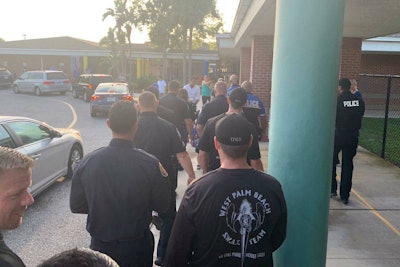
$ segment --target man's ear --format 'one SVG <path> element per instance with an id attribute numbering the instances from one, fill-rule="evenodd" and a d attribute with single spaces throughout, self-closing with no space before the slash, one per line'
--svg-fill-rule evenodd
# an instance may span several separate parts
<path id="1" fill-rule="evenodd" d="M 220 144 L 215 135 L 214 138 L 214 146 L 217 151 L 220 149 Z"/>
<path id="2" fill-rule="evenodd" d="M 108 120 L 107 118 L 106 123 L 109 129 L 110 128 L 111 130 L 110 122 L 109 118 Z"/>

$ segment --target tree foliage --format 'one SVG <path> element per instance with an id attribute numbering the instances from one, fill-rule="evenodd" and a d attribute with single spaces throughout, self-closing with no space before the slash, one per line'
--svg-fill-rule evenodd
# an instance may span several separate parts
<path id="1" fill-rule="evenodd" d="M 189 76 L 191 76 L 191 56 L 193 47 L 201 47 L 204 42 L 215 42 L 215 34 L 221 31 L 222 27 L 222 20 L 216 9 L 216 0 L 147 0 L 143 1 L 137 0 L 114 0 L 114 8 L 108 8 L 103 15 L 103 20 L 108 17 L 112 17 L 116 20 L 115 32 L 120 48 L 121 54 L 125 54 L 123 48 L 127 39 L 130 45 L 130 37 L 133 26 L 140 28 L 145 26 L 148 30 L 150 39 L 152 45 L 161 49 L 165 61 L 168 48 L 183 51 L 183 66 L 184 71 L 183 76 L 185 82 L 187 79 L 187 74 L 186 59 L 189 58 Z M 120 61 L 125 61 L 122 55 Z M 121 68 L 125 65 L 121 63 Z"/>

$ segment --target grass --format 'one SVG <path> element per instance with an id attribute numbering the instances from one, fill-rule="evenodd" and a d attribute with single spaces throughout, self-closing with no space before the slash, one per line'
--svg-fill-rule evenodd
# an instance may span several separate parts
<path id="1" fill-rule="evenodd" d="M 360 134 L 359 141 L 359 145 L 372 152 L 381 157 L 384 125 L 384 118 L 368 118 L 364 117 Z M 400 119 L 389 118 L 387 125 L 387 132 L 385 150 L 385 159 L 393 163 L 398 166 L 400 166 Z"/>

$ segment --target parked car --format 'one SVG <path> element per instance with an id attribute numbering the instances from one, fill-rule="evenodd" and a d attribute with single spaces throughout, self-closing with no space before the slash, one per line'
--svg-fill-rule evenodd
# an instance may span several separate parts
<path id="1" fill-rule="evenodd" d="M 4 68 L 0 68 L 0 87 L 8 87 L 12 85 L 14 79 L 12 74 L 8 69 Z"/>
<path id="2" fill-rule="evenodd" d="M 90 116 L 95 117 L 99 113 L 108 113 L 112 105 L 116 102 L 121 100 L 125 100 L 132 101 L 133 99 L 129 92 L 128 83 L 100 83 L 91 97 L 90 106 Z"/>
<path id="3" fill-rule="evenodd" d="M 32 185 L 29 190 L 34 196 L 40 193 L 58 179 L 63 176 L 67 178 L 72 176 L 73 170 L 83 157 L 83 151 L 82 140 L 80 134 L 77 130 L 71 129 L 54 128 L 42 122 L 30 118 L 9 116 L 0 116 L 0 146 L 12 148 L 35 159 L 35 163 L 32 173 Z"/>
<path id="4" fill-rule="evenodd" d="M 47 70 L 45 71 L 28 71 L 23 73 L 18 79 L 14 81 L 13 86 L 14 93 L 26 92 L 35 93 L 38 97 L 44 93 L 59 93 L 64 94 L 72 89 L 72 86 L 70 81 L 62 71 L 55 71 Z"/>
<path id="5" fill-rule="evenodd" d="M 72 92 L 72 97 L 75 98 L 82 97 L 85 102 L 89 102 L 95 90 L 100 83 L 109 83 L 114 81 L 113 77 L 111 75 L 105 74 L 81 74 L 78 80 L 78 83 L 74 84 L 73 83 Z"/>

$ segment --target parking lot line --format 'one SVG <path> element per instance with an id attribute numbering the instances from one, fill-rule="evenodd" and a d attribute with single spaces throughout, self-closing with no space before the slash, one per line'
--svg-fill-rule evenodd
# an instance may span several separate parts
<path id="1" fill-rule="evenodd" d="M 350 191 L 352 191 L 362 203 L 362 204 L 368 208 L 371 213 L 372 213 L 379 219 L 388 227 L 398 236 L 400 237 L 400 231 L 394 226 L 385 218 L 370 204 L 361 196 L 362 195 L 355 190 L 353 189 Z"/>
<path id="2" fill-rule="evenodd" d="M 78 117 L 75 110 L 72 105 L 71 105 L 68 103 L 64 101 L 58 100 L 53 100 L 56 101 L 60 102 L 68 106 L 70 109 L 72 113 L 73 118 L 72 122 L 66 127 L 69 129 L 73 127 L 77 121 L 77 117 Z"/>

